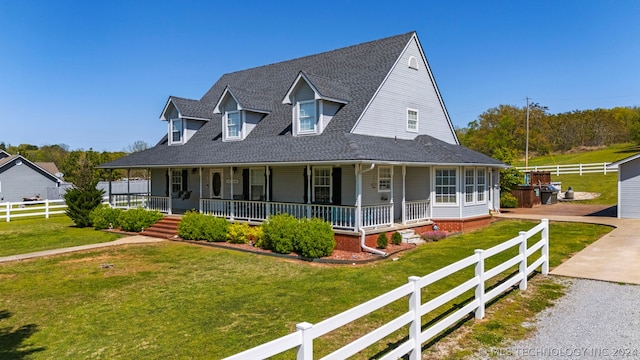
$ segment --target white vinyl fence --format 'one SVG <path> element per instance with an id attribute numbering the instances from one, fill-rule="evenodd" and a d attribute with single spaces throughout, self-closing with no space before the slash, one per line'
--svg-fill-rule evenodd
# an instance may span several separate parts
<path id="1" fill-rule="evenodd" d="M 557 165 L 534 166 L 524 167 L 516 167 L 517 170 L 521 172 L 540 171 L 548 171 L 558 176 L 565 174 L 579 174 L 581 177 L 583 174 L 594 173 L 602 173 L 605 175 L 609 172 L 618 172 L 617 168 L 608 169 L 607 167 L 612 163 L 604 163 L 577 164 Z"/>
<path id="2" fill-rule="evenodd" d="M 47 200 L 23 202 L 6 202 L 0 203 L 0 219 L 4 219 L 8 222 L 10 222 L 12 218 L 29 217 L 42 217 L 49 218 L 50 215 L 60 214 L 64 214 L 67 206 L 62 198 L 58 200 Z"/>
<path id="3" fill-rule="evenodd" d="M 544 218 L 541 223 L 528 231 L 521 231 L 517 237 L 486 250 L 478 250 L 472 255 L 422 277 L 412 276 L 406 284 L 351 309 L 315 324 L 305 322 L 297 324 L 296 332 L 229 357 L 226 360 L 253 359 L 266 359 L 291 349 L 297 350 L 297 360 L 313 360 L 313 351 L 314 339 L 335 330 L 403 298 L 408 298 L 408 311 L 393 320 L 329 354 L 321 359 L 345 359 L 374 344 L 397 330 L 408 327 L 408 339 L 384 355 L 379 359 L 397 359 L 408 354 L 410 360 L 420 359 L 422 345 L 446 329 L 473 313 L 478 320 L 485 316 L 485 304 L 517 284 L 521 290 L 526 290 L 528 275 L 540 266 L 543 276 L 549 273 L 549 222 Z M 471 266 L 475 267 L 475 275 L 447 292 L 423 303 L 421 299 L 421 290 L 433 283 Z M 471 301 L 458 310 L 423 329 L 422 317 L 472 289 L 476 290 L 475 295 Z M 518 255 L 490 269 L 485 269 L 485 259 L 517 246 L 519 250 Z M 487 292 L 485 288 L 487 281 L 517 265 L 519 270 Z M 531 246 L 527 246 L 528 240 L 540 232 L 540 240 Z M 540 256 L 530 264 L 527 259 L 538 251 Z"/>

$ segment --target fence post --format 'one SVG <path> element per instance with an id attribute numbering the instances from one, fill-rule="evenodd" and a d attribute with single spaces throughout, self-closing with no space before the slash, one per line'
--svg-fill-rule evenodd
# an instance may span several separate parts
<path id="1" fill-rule="evenodd" d="M 607 173 L 607 164 L 605 161 L 603 164 L 603 172 L 605 176 Z"/>
<path id="2" fill-rule="evenodd" d="M 419 284 L 420 277 L 412 276 L 408 278 L 409 282 L 413 284 L 413 290 L 409 298 L 409 310 L 414 313 L 414 318 L 410 324 L 409 333 L 409 341 L 413 341 L 413 349 L 410 354 L 409 360 L 419 360 L 421 357 L 421 343 L 420 339 L 421 331 L 421 317 L 420 313 L 421 299 L 421 291 Z"/>
<path id="3" fill-rule="evenodd" d="M 475 299 L 479 301 L 475 314 L 475 319 L 480 319 L 484 318 L 485 314 L 485 301 L 484 297 L 485 293 L 485 282 L 484 275 L 485 271 L 484 260 L 484 250 L 476 249 L 475 252 L 478 258 L 475 268 L 475 276 L 479 282 L 475 290 Z"/>
<path id="4" fill-rule="evenodd" d="M 45 199 L 45 218 L 48 219 L 49 217 L 49 200 L 47 199 Z"/>
<path id="5" fill-rule="evenodd" d="M 519 285 L 520 290 L 527 290 L 527 255 L 526 257 L 527 243 L 526 232 L 524 231 L 519 232 L 520 240 L 519 252 L 521 257 L 521 263 L 520 261 L 519 271 L 522 276 L 522 279 Z"/>
<path id="6" fill-rule="evenodd" d="M 583 165 L 581 162 L 579 165 L 579 175 L 582 176 L 583 174 Z"/>
<path id="7" fill-rule="evenodd" d="M 560 174 L 560 165 L 556 165 L 556 176 L 559 176 Z"/>
<path id="8" fill-rule="evenodd" d="M 307 322 L 303 322 L 296 325 L 297 330 L 301 332 L 302 344 L 298 347 L 297 352 L 297 360 L 313 360 L 313 338 L 311 332 L 313 325 Z"/>
<path id="9" fill-rule="evenodd" d="M 542 255 L 545 259 L 542 265 L 542 275 L 548 275 L 549 269 L 549 219 L 542 219 L 542 223 L 545 225 L 542 231 L 542 237 L 544 241 L 541 251 L 542 251 Z"/>
<path id="10" fill-rule="evenodd" d="M 6 222 L 10 222 L 10 214 L 11 204 L 8 200 L 6 204 Z"/>

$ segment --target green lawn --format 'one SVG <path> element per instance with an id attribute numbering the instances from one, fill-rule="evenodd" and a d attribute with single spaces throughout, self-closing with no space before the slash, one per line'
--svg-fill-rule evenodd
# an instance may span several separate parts
<path id="1" fill-rule="evenodd" d="M 293 332 L 297 323 L 305 321 L 315 323 L 359 304 L 405 283 L 410 275 L 424 275 L 473 253 L 475 248 L 487 248 L 516 236 L 518 232 L 532 227 L 537 223 L 518 221 L 500 221 L 482 230 L 427 244 L 400 256 L 399 260 L 388 259 L 365 265 L 321 266 L 309 263 L 173 242 L 112 248 L 49 258 L 0 265 L 0 359 L 96 358 L 100 359 L 179 358 L 217 359 L 227 356 Z M 491 319 L 490 334 L 486 333 L 487 322 L 468 321 L 469 335 L 460 340 L 462 354 L 480 346 L 493 346 L 503 338 L 523 336 L 524 330 L 518 325 L 534 312 L 548 305 L 548 300 L 562 293 L 561 288 L 538 275 L 540 285 L 524 293 L 514 291 L 488 309 Z M 581 224 L 553 223 L 551 230 L 551 265 L 556 266 L 564 259 L 609 231 L 609 227 Z M 400 301 L 343 329 L 330 333 L 315 344 L 316 356 L 324 355 L 369 328 L 381 325 L 406 310 L 406 301 Z M 473 271 L 469 269 L 431 285 L 422 295 L 431 298 L 464 281 Z M 387 345 L 401 339 L 407 333 L 397 333 L 356 358 L 368 358 L 384 350 Z M 468 300 L 468 292 L 424 320 L 428 321 Z M 16 239 L 39 237 L 25 229 Z M 500 311 L 502 304 L 517 304 L 514 311 Z M 491 259 L 492 264 L 514 255 L 513 251 L 499 259 Z M 61 234 L 78 230 L 67 227 Z M 53 226 L 41 219 L 42 227 Z M 113 267 L 104 268 L 100 265 L 112 263 Z M 30 229 L 40 228 L 35 221 Z M 281 358 L 292 358 L 291 352 Z"/>
<path id="2" fill-rule="evenodd" d="M 602 194 L 597 199 L 575 202 L 585 204 L 592 204 L 615 205 L 617 202 L 617 172 L 608 172 L 606 176 L 602 173 L 597 173 L 585 174 L 581 176 L 578 174 L 555 175 L 552 171 L 552 181 L 562 183 L 562 191 L 566 191 L 570 186 L 574 191 L 589 192 L 596 192 Z M 636 154 L 640 151 L 640 146 L 633 144 L 616 144 L 603 149 L 555 155 L 550 155 L 531 158 L 529 161 L 529 166 L 542 165 L 584 164 L 595 163 L 614 162 Z M 524 161 L 523 159 L 515 164 L 515 166 L 524 166 Z"/>
<path id="3" fill-rule="evenodd" d="M 56 215 L 47 220 L 43 217 L 33 218 L 16 218 L 9 222 L 2 220 L 0 222 L 0 257 L 52 249 L 103 242 L 112 241 L 122 236 L 119 235 L 96 231 L 92 228 L 77 228 L 73 226 L 73 222 L 65 215 Z"/>

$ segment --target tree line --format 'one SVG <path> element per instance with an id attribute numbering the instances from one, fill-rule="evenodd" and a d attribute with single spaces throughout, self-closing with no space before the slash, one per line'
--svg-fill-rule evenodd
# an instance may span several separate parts
<path id="1" fill-rule="evenodd" d="M 550 115 L 547 107 L 533 102 L 529 107 L 529 156 L 568 151 L 575 148 L 605 146 L 617 143 L 635 142 L 640 144 L 640 107 L 617 107 L 610 109 L 578 110 Z M 462 145 L 483 153 L 510 164 L 516 159 L 524 155 L 526 144 L 526 128 L 527 106 L 519 107 L 511 105 L 499 105 L 480 114 L 476 120 L 472 121 L 465 128 L 455 129 Z"/>
<path id="2" fill-rule="evenodd" d="M 128 175 L 124 170 L 115 170 L 95 169 L 98 165 L 118 159 L 130 153 L 141 151 L 147 149 L 148 145 L 142 141 L 137 141 L 121 151 L 110 152 L 106 151 L 99 152 L 92 149 L 86 150 L 81 149 L 75 150 L 69 150 L 69 146 L 65 144 L 61 144 L 38 146 L 29 144 L 11 145 L 0 141 L 0 150 L 4 150 L 13 156 L 19 154 L 33 162 L 53 162 L 61 173 L 63 173 L 65 181 L 73 183 L 81 181 L 82 176 L 81 172 L 87 168 L 91 169 L 94 178 L 98 180 L 116 180 Z M 147 177 L 146 170 L 137 170 L 131 172 L 131 177 Z"/>

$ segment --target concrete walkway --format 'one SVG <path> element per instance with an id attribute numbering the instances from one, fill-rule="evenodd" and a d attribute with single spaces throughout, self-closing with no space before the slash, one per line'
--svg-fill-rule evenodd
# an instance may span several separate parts
<path id="1" fill-rule="evenodd" d="M 510 213 L 504 213 L 496 216 L 502 218 L 537 220 L 547 218 L 552 221 L 590 223 L 613 226 L 615 229 L 590 245 L 554 269 L 549 273 L 556 275 L 623 283 L 640 284 L 640 220 L 626 219 L 620 219 L 613 217 L 601 216 L 553 215 L 550 210 L 548 214 L 519 213 L 517 211 Z M 549 241 L 553 244 L 553 233 Z"/>
<path id="2" fill-rule="evenodd" d="M 74 252 L 93 249 L 129 244 L 154 243 L 161 242 L 166 240 L 144 236 L 137 235 L 122 238 L 114 241 L 108 242 L 84 245 L 72 247 L 48 250 L 23 254 L 8 256 L 4 257 L 0 257 L 0 263 L 24 260 L 49 256 Z"/>

